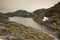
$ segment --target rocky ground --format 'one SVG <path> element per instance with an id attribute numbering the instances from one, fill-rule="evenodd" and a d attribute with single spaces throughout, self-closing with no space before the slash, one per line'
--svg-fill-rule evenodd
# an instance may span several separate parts
<path id="1" fill-rule="evenodd" d="M 50 36 L 49 35 L 49 34 L 42 32 L 42 30 L 35 29 L 31 27 L 28 27 L 22 24 L 16 23 L 17 22 L 7 21 L 9 20 L 7 16 L 5 16 L 2 14 L 0 14 L 0 40 L 54 40 L 54 38 Z"/>

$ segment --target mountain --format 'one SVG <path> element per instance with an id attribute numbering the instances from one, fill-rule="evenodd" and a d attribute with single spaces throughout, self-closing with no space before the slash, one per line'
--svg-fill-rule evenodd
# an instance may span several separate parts
<path id="1" fill-rule="evenodd" d="M 42 9 L 44 10 L 40 9 L 39 11 L 39 9 L 33 12 L 34 14 L 38 14 L 39 15 L 35 18 L 33 20 L 39 24 L 42 25 L 46 26 L 46 27 L 49 32 L 51 30 L 53 34 L 54 35 L 58 37 L 59 39 L 60 37 L 60 2 L 56 4 L 52 7 L 47 9 Z M 43 21 L 44 18 L 45 21 Z M 46 17 L 46 21 L 45 19 Z M 50 30 L 49 29 L 50 27 Z"/>
<path id="2" fill-rule="evenodd" d="M 43 9 L 45 8 L 41 9 L 38 9 L 32 12 L 35 16 L 36 14 L 36 17 L 42 16 L 46 13 L 44 12 L 47 12 L 47 9 Z"/>
<path id="3" fill-rule="evenodd" d="M 33 17 L 32 13 L 30 12 L 25 11 L 27 10 L 18 10 L 14 12 L 3 13 L 5 14 L 3 15 L 7 15 L 9 17 L 15 17 L 13 16 L 18 17 Z"/>

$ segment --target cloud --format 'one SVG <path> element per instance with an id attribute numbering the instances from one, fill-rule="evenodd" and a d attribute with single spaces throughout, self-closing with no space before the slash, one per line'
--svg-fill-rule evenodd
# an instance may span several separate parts
<path id="1" fill-rule="evenodd" d="M 0 10 L 3 11 L 13 11 L 21 9 L 25 9 L 26 10 L 31 11 L 42 8 L 47 8 L 52 6 L 58 2 L 60 1 L 58 0 L 0 0 Z"/>

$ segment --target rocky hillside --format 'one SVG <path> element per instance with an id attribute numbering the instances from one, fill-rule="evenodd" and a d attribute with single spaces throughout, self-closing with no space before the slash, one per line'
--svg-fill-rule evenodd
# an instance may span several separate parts
<path id="1" fill-rule="evenodd" d="M 58 3 L 52 7 L 47 9 L 42 9 L 44 10 L 40 9 L 39 11 L 39 9 L 33 12 L 34 14 L 38 14 L 38 16 L 34 18 L 35 22 L 36 22 L 42 25 L 47 26 L 45 27 L 49 29 L 49 27 L 52 32 L 53 30 L 53 34 L 57 36 L 59 39 L 60 37 L 60 2 Z M 43 20 L 44 18 L 48 19 L 47 18 L 49 19 L 44 21 Z"/>
<path id="2" fill-rule="evenodd" d="M 25 26 L 21 24 L 14 22 L 8 21 L 7 19 L 9 18 L 1 14 L 0 15 L 0 40 L 54 40 L 54 38 L 50 36 L 48 35 L 50 34 L 45 33 L 41 30 L 35 29 L 31 27 Z"/>
<path id="3" fill-rule="evenodd" d="M 31 12 L 29 12 L 25 10 L 18 10 L 14 12 L 3 13 L 5 14 L 3 15 L 7 15 L 9 17 L 27 17 L 25 18 L 29 17 L 27 18 L 33 18 L 34 17 Z"/>

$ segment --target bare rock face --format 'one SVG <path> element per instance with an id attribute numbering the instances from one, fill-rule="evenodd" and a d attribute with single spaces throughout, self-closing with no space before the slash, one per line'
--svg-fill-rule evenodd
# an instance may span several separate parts
<path id="1" fill-rule="evenodd" d="M 31 27 L 28 27 L 21 24 L 19 24 L 15 22 L 8 21 L 0 20 L 0 39 L 3 40 L 1 39 L 6 40 L 54 40 L 54 38 L 50 36 L 48 36 L 50 35 L 41 31 L 43 30 L 38 30 Z"/>
<path id="2" fill-rule="evenodd" d="M 52 30 L 55 35 L 59 37 L 57 38 L 60 38 L 60 2 L 58 3 L 52 7 L 47 9 L 44 9 L 44 11 L 42 10 L 37 10 L 32 13 L 37 14 L 39 15 L 35 18 L 34 17 L 35 22 L 36 22 L 45 26 L 49 28 L 47 29 L 51 28 L 49 29 Z M 41 13 L 41 11 L 42 11 L 42 12 Z"/>

